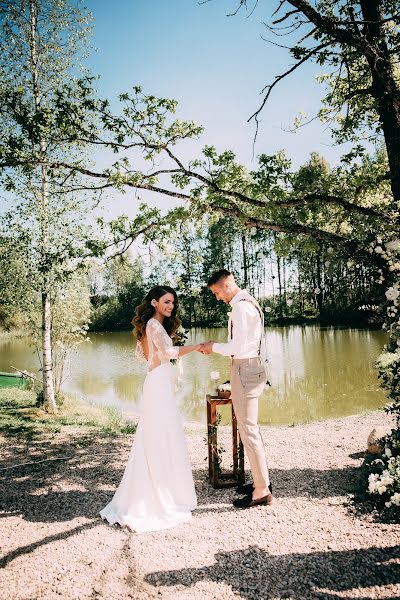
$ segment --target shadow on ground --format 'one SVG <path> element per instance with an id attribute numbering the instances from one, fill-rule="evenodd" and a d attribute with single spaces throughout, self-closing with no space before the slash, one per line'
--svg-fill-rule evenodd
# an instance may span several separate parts
<path id="1" fill-rule="evenodd" d="M 66 521 L 79 517 L 93 518 L 98 515 L 99 510 L 109 502 L 122 477 L 125 462 L 120 465 L 121 449 L 121 438 L 94 438 L 78 436 L 73 437 L 69 436 L 67 440 L 45 443 L 15 447 L 8 447 L 5 452 L 5 458 L 0 465 L 0 484 L 4 490 L 0 498 L 0 510 L 6 514 L 18 513 L 26 520 L 43 522 Z M 311 497 L 322 498 L 345 494 L 354 490 L 359 479 L 359 470 L 355 466 L 344 469 L 333 469 L 324 471 L 309 469 L 270 470 L 276 497 L 288 497 L 295 498 L 306 495 Z M 212 488 L 207 482 L 207 469 L 193 471 L 200 501 L 199 511 L 201 511 L 201 501 L 209 505 L 228 501 L 236 495 L 233 489 L 228 496 Z M 126 439 L 129 451 L 130 439 Z M 35 463 L 23 465 L 24 462 Z"/>
<path id="2" fill-rule="evenodd" d="M 343 551 L 319 552 L 306 554 L 271 555 L 256 545 L 244 550 L 216 553 L 215 563 L 198 568 L 156 572 L 146 576 L 145 581 L 155 586 L 180 586 L 188 589 L 200 580 L 228 584 L 238 596 L 249 600 L 274 598 L 313 599 L 337 599 L 344 592 L 348 592 L 347 598 L 355 598 L 363 600 L 362 591 L 353 595 L 352 590 L 374 586 L 397 585 L 400 581 L 400 564 L 392 561 L 400 556 L 400 546 Z"/>
<path id="3" fill-rule="evenodd" d="M 45 522 L 67 521 L 77 517 L 93 518 L 111 498 L 122 477 L 126 459 L 121 463 L 121 454 L 127 455 L 133 437 L 119 438 L 78 434 L 70 435 L 64 440 L 52 439 L 33 443 L 27 440 L 5 448 L 0 466 L 0 484 L 3 489 L 0 499 L 0 510 L 6 514 L 19 513 L 25 520 Z M 320 498 L 342 495 L 354 491 L 359 483 L 360 471 L 356 466 L 343 469 L 319 470 L 298 468 L 285 470 L 271 469 L 271 477 L 276 498 L 306 496 Z M 212 488 L 207 481 L 207 469 L 193 471 L 200 500 L 209 505 L 225 502 L 235 495 L 234 489 L 228 496 Z M 22 465 L 26 462 L 35 464 Z"/>
<path id="4" fill-rule="evenodd" d="M 93 518 L 98 515 L 98 511 L 109 501 L 122 476 L 123 468 L 117 466 L 121 452 L 121 440 L 117 438 L 85 435 L 68 436 L 67 440 L 54 442 L 49 440 L 40 444 L 23 443 L 5 449 L 3 453 L 5 457 L 0 463 L 0 486 L 2 490 L 0 497 L 0 510 L 5 516 L 18 513 L 24 520 L 43 522 L 68 521 L 77 517 Z"/>

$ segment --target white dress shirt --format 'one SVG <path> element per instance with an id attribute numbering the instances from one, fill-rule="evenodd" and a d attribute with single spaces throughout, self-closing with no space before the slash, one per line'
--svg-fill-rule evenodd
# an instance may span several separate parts
<path id="1" fill-rule="evenodd" d="M 260 314 L 253 302 L 257 301 L 245 290 L 240 290 L 232 299 L 229 304 L 232 306 L 232 310 L 229 314 L 228 329 L 228 343 L 214 343 L 212 348 L 214 352 L 218 353 L 225 356 L 232 356 L 237 359 L 259 357 L 260 341 L 262 333 L 262 323 Z M 244 301 L 247 297 L 250 301 Z M 233 324 L 232 330 L 231 323 Z"/>

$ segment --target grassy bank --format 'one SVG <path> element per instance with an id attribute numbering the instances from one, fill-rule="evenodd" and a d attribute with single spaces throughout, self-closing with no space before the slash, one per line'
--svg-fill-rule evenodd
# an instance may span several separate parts
<path id="1" fill-rule="evenodd" d="M 83 404 L 73 397 L 65 397 L 59 410 L 58 414 L 51 414 L 36 406 L 36 395 L 33 391 L 14 388 L 0 389 L 0 434 L 7 436 L 21 436 L 36 437 L 44 433 L 58 433 L 67 427 L 81 428 L 95 433 L 111 435 L 117 435 L 123 433 L 134 433 L 136 429 L 136 424 L 124 422 L 121 414 L 117 409 L 110 407 L 101 407 Z"/>

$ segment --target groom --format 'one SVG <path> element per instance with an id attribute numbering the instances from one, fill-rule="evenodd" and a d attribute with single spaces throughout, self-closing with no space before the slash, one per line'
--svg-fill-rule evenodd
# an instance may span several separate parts
<path id="1" fill-rule="evenodd" d="M 248 508 L 259 505 L 271 505 L 273 500 L 268 470 L 263 443 L 258 425 L 258 401 L 266 382 L 265 369 L 260 355 L 263 330 L 263 314 L 256 300 L 245 290 L 240 289 L 229 271 L 223 269 L 214 273 L 210 278 L 207 285 L 217 299 L 231 305 L 232 309 L 228 324 L 228 343 L 209 342 L 202 344 L 200 351 L 205 354 L 214 352 L 231 357 L 231 380 L 232 400 L 241 438 L 249 461 L 254 483 L 239 487 L 238 491 L 245 494 L 244 498 L 234 500 L 233 504 L 238 508 Z"/>

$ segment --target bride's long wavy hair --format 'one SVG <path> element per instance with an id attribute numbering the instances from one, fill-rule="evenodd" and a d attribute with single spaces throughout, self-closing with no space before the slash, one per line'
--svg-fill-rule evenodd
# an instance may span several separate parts
<path id="1" fill-rule="evenodd" d="M 145 336 L 146 325 L 150 318 L 154 316 L 155 310 L 151 303 L 152 300 L 158 300 L 167 293 L 174 295 L 174 308 L 170 317 L 165 317 L 163 321 L 163 325 L 169 336 L 173 339 L 177 330 L 181 326 L 181 321 L 178 315 L 179 313 L 179 301 L 175 290 L 168 285 L 153 287 L 146 295 L 140 305 L 136 307 L 136 313 L 132 321 L 137 338 L 138 341 Z"/>

